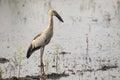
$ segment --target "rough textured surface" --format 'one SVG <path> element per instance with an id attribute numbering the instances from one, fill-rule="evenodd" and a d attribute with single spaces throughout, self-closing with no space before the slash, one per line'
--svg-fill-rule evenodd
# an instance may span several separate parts
<path id="1" fill-rule="evenodd" d="M 60 24 L 54 16 L 54 33 L 53 38 L 51 42 L 45 49 L 44 59 L 45 69 L 47 74 L 54 73 L 62 73 L 64 72 L 70 75 L 70 76 L 63 78 L 59 78 L 62 80 L 76 79 L 87 80 L 119 80 L 120 78 L 120 41 L 120 0 L 73 0 L 75 1 L 69 0 L 64 0 L 60 1 L 54 0 L 0 0 L 0 46 L 1 44 L 0 51 L 0 57 L 5 58 L 10 61 L 4 64 L 0 64 L 0 74 L 2 71 L 2 76 L 3 78 L 15 76 L 23 76 L 23 77 L 27 75 L 31 76 L 31 75 L 35 76 L 39 74 L 39 51 L 37 51 L 32 55 L 30 59 L 25 59 L 26 55 L 27 49 L 34 36 L 42 31 L 48 24 L 48 17 L 47 12 L 50 8 L 54 8 L 62 17 L 64 21 L 64 24 Z M 112 68 L 107 66 L 119 66 L 116 68 Z M 102 68 L 107 70 L 101 70 L 97 71 L 97 70 Z M 69 54 L 64 54 L 64 52 L 71 53 Z M 107 69 L 106 68 L 111 68 Z"/>

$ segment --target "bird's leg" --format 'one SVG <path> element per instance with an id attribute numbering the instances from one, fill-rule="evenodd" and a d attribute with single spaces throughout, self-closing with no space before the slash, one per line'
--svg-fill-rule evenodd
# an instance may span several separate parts
<path id="1" fill-rule="evenodd" d="M 41 52 L 40 55 L 40 76 L 43 77 L 44 77 L 45 73 L 44 70 L 43 57 L 44 47 L 41 47 L 40 52 Z"/>
<path id="2" fill-rule="evenodd" d="M 43 54 L 44 50 L 43 46 L 40 50 L 41 54 L 40 52 L 40 65 L 43 67 L 44 66 L 43 61 Z"/>

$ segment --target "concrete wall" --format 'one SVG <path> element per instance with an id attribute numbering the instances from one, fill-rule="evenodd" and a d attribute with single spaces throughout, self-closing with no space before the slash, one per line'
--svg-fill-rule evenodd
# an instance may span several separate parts
<path id="1" fill-rule="evenodd" d="M 53 56 L 52 55 L 47 53 L 54 53 L 56 45 L 59 45 L 62 51 L 70 52 L 72 57 L 78 58 L 87 54 L 88 55 L 92 58 L 98 57 L 111 59 L 120 57 L 120 0 L 67 0 L 59 0 L 61 1 L 55 0 L 0 0 L 0 53 L 0 57 L 4 57 L 9 59 L 13 59 L 14 55 L 19 53 L 18 51 L 18 47 L 22 46 L 22 52 L 23 52 L 22 56 L 24 57 L 26 56 L 26 52 L 29 45 L 34 36 L 35 36 L 40 32 L 47 27 L 48 23 L 48 18 L 47 11 L 51 8 L 55 9 L 62 17 L 64 21 L 64 23 L 59 22 L 54 16 L 54 36 L 51 42 L 45 49 L 44 60 L 49 60 L 53 60 L 52 59 Z M 23 60 L 22 64 L 23 66 L 21 71 L 25 73 L 24 74 L 20 74 L 23 76 L 27 74 L 34 74 L 39 71 L 38 70 L 39 58 L 39 51 L 37 51 L 33 54 L 29 60 L 25 59 Z M 4 77 L 9 76 L 9 71 L 4 73 Z M 1 67 L 7 67 L 8 65 L 9 64 L 4 65 L 3 63 Z M 50 57 L 52 58 L 48 59 L 48 56 L 52 56 Z M 120 62 L 120 60 L 117 61 Z"/>

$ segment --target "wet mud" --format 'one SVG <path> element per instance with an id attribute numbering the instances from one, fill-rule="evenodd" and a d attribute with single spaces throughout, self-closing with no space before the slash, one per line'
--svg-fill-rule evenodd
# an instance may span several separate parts
<path id="1" fill-rule="evenodd" d="M 96 71 L 102 70 L 100 71 L 105 71 L 111 69 L 118 68 L 118 66 L 117 65 L 113 65 L 109 66 L 105 65 L 103 66 L 99 69 Z"/>
<path id="2" fill-rule="evenodd" d="M 63 77 L 67 77 L 71 75 L 64 73 L 59 74 L 57 73 L 52 73 L 50 74 L 46 74 L 45 77 L 35 76 L 29 76 L 29 75 L 25 77 L 19 77 L 19 78 L 14 76 L 11 78 L 7 78 L 3 79 L 1 78 L 0 80 L 41 80 L 54 79 L 59 79 Z M 106 71 L 110 69 L 114 69 L 119 67 L 117 66 L 105 66 L 101 67 L 101 68 L 96 70 L 92 69 L 88 69 L 84 70 L 86 69 L 79 71 L 81 70 L 77 70 L 77 73 L 80 72 L 82 76 L 84 74 L 86 73 L 84 72 L 91 72 L 102 71 Z M 73 70 L 67 70 L 73 73 L 72 74 L 72 75 L 76 75 L 75 71 L 74 73 Z"/>
<path id="3" fill-rule="evenodd" d="M 101 72 L 110 70 L 115 69 L 116 69 L 120 66 L 114 65 L 102 65 L 100 68 L 96 69 L 95 69 L 91 67 L 90 69 L 86 69 L 78 70 L 75 72 L 73 67 L 73 69 L 67 69 L 69 70 L 62 72 L 64 73 L 53 73 L 47 74 L 43 77 L 38 76 L 40 75 L 36 76 L 31 76 L 27 75 L 26 77 L 18 77 L 14 76 L 10 78 L 3 78 L 5 79 L 1 78 L 0 79 L 1 80 L 46 80 L 50 79 L 51 80 L 55 79 L 59 80 L 61 78 L 66 77 L 66 78 L 72 75 L 77 75 L 77 73 L 80 73 L 80 75 L 84 75 L 88 72 L 93 73 L 91 72 L 96 72 L 101 71 Z M 54 67 L 56 67 L 55 65 Z"/>
<path id="4" fill-rule="evenodd" d="M 0 63 L 5 63 L 9 62 L 9 60 L 5 58 L 0 58 Z"/>
<path id="5" fill-rule="evenodd" d="M 60 74 L 56 73 L 52 73 L 50 74 L 46 74 L 45 77 L 36 76 L 32 76 L 20 77 L 19 78 L 15 77 L 3 79 L 0 79 L 1 80 L 40 80 L 53 79 L 60 79 L 60 78 L 69 76 L 69 74 L 62 73 Z"/>

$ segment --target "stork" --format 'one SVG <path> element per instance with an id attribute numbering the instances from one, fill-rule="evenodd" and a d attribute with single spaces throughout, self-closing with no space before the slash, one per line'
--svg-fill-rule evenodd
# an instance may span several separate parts
<path id="1" fill-rule="evenodd" d="M 49 43 L 53 35 L 53 16 L 56 16 L 62 23 L 63 21 L 63 19 L 61 17 L 55 10 L 52 9 L 48 11 L 49 19 L 49 23 L 47 28 L 42 32 L 35 37 L 32 41 L 27 51 L 27 53 L 26 57 L 29 58 L 30 57 L 32 53 L 35 53 L 33 52 L 40 49 L 40 76 L 44 76 L 45 74 L 44 70 L 43 57 L 44 50 L 45 46 Z"/>

